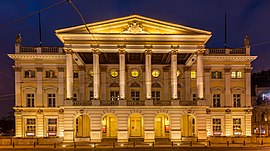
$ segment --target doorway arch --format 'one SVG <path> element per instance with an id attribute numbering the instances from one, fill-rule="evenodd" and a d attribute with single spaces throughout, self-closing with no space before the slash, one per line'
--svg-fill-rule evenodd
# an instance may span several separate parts
<path id="1" fill-rule="evenodd" d="M 169 138 L 170 126 L 170 122 L 169 117 L 165 114 L 159 114 L 155 117 L 154 121 L 155 127 L 155 137 L 168 138 Z"/>
<path id="2" fill-rule="evenodd" d="M 115 115 L 111 114 L 109 114 L 105 115 L 102 119 L 102 131 L 103 137 L 117 137 L 117 130 L 118 132 L 117 123 L 117 117 Z"/>
<path id="3" fill-rule="evenodd" d="M 196 126 L 196 120 L 195 116 L 194 116 L 190 114 L 184 114 L 186 115 L 182 115 L 181 122 L 181 133 L 182 137 L 192 137 L 196 136 L 196 131 L 197 133 Z"/>
<path id="4" fill-rule="evenodd" d="M 128 127 L 130 137 L 142 137 L 143 135 L 143 117 L 139 114 L 133 114 L 129 117 L 128 122 L 129 126 Z"/>
<path id="5" fill-rule="evenodd" d="M 88 115 L 84 114 L 82 115 L 77 116 L 76 121 L 76 137 L 90 137 L 90 117 Z"/>

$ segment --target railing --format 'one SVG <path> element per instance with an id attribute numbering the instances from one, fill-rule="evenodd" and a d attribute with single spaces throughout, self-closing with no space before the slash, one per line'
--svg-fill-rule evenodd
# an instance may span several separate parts
<path id="1" fill-rule="evenodd" d="M 119 100 L 101 100 L 100 102 L 100 106 L 117 106 L 119 104 Z"/>
<path id="2" fill-rule="evenodd" d="M 20 48 L 19 52 L 15 52 L 18 53 L 63 53 L 63 47 L 27 47 L 24 46 L 20 47 Z"/>
<path id="3" fill-rule="evenodd" d="M 231 55 L 229 54 L 234 55 L 241 55 L 246 54 L 246 49 L 244 48 L 232 48 L 234 49 L 230 48 L 208 48 L 210 49 L 206 49 L 205 53 L 208 54 L 223 55 Z"/>
<path id="4" fill-rule="evenodd" d="M 154 100 L 153 103 L 154 106 L 170 106 L 171 105 L 171 101 L 169 100 Z"/>
<path id="5" fill-rule="evenodd" d="M 182 106 L 196 106 L 197 105 L 197 101 L 179 101 L 179 105 Z"/>
<path id="6" fill-rule="evenodd" d="M 145 105 L 145 101 L 143 100 L 127 100 L 127 106 L 144 106 Z"/>
<path id="7" fill-rule="evenodd" d="M 78 101 L 73 101 L 73 106 L 91 106 L 92 105 L 92 101 L 88 100 L 84 102 Z"/>

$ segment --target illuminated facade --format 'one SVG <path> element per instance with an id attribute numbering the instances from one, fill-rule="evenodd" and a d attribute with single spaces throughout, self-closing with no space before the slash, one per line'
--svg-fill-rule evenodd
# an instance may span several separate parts
<path id="1" fill-rule="evenodd" d="M 84 141 L 99 142 L 106 138 L 116 138 L 118 142 L 126 142 L 131 138 L 143 138 L 145 142 L 153 142 L 157 138 L 168 138 L 172 141 L 180 141 L 187 137 L 204 140 L 211 136 L 231 136 L 238 135 L 251 136 L 251 108 L 250 79 L 251 63 L 256 57 L 250 55 L 250 47 L 248 38 L 245 39 L 245 44 L 244 48 L 226 49 L 209 49 L 204 47 L 211 36 L 211 32 L 183 26 L 136 15 L 124 17 L 88 24 L 91 33 L 90 35 L 84 25 L 56 30 L 56 35 L 64 43 L 64 48 L 52 47 L 25 47 L 21 45 L 20 39 L 16 40 L 15 54 L 8 54 L 15 62 L 14 68 L 15 72 L 16 102 L 14 107 L 16 123 L 16 137 L 43 137 L 54 136 L 63 137 L 65 141 Z"/>

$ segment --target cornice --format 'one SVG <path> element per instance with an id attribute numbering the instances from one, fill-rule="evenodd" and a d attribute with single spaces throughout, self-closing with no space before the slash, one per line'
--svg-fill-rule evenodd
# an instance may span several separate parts
<path id="1" fill-rule="evenodd" d="M 14 60 L 31 60 L 35 59 L 42 60 L 66 60 L 66 55 L 47 55 L 41 54 L 43 55 L 35 54 L 8 54 L 9 57 Z"/>
<path id="2" fill-rule="evenodd" d="M 223 61 L 230 62 L 241 61 L 239 62 L 243 61 L 247 61 L 251 62 L 255 60 L 258 57 L 256 56 L 203 56 L 203 60 L 206 61 Z"/>

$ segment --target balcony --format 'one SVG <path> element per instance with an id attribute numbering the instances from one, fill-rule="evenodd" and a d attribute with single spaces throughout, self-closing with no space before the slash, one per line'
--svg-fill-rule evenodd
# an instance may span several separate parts
<path id="1" fill-rule="evenodd" d="M 205 54 L 212 55 L 245 55 L 246 53 L 246 49 L 244 48 L 232 48 L 234 49 L 230 48 L 208 48 L 210 49 L 206 49 Z"/>
<path id="2" fill-rule="evenodd" d="M 143 100 L 127 100 L 127 106 L 144 106 L 145 105 L 145 101 Z"/>
<path id="3" fill-rule="evenodd" d="M 170 106 L 171 104 L 171 100 L 154 100 L 153 103 L 154 106 Z"/>
<path id="4" fill-rule="evenodd" d="M 56 54 L 56 53 L 60 54 L 58 53 L 62 54 L 64 53 L 63 48 L 64 47 L 27 47 L 24 46 L 20 47 L 19 52 L 16 51 L 16 53 L 25 53 L 34 54 L 32 53 L 39 54 Z"/>
<path id="5" fill-rule="evenodd" d="M 179 105 L 182 106 L 196 106 L 197 105 L 197 101 L 196 101 L 190 100 L 192 101 L 179 101 Z"/>

